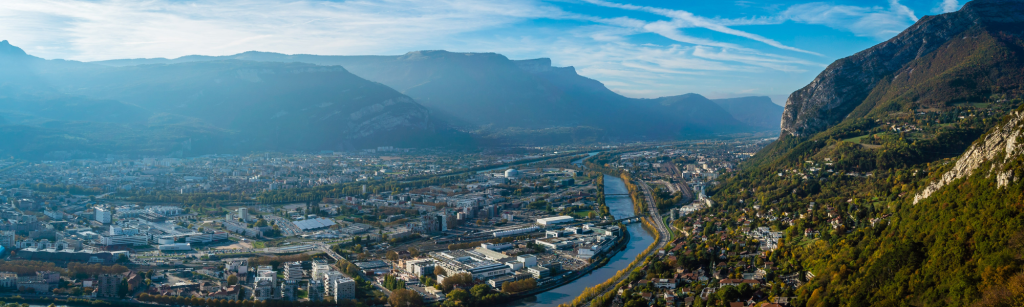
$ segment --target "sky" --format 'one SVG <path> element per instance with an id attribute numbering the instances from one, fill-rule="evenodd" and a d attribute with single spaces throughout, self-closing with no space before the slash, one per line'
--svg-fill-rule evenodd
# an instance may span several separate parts
<path id="1" fill-rule="evenodd" d="M 581 75 L 601 81 L 612 90 L 629 97 L 647 98 L 695 93 L 714 98 L 766 95 L 781 106 L 788 94 L 808 84 L 829 63 L 889 39 L 924 16 L 959 10 L 965 0 L 776 1 L 758 0 L 719 1 L 695 0 L 658 1 L 648 0 L 506 0 L 486 1 L 464 0 L 356 0 L 352 1 L 226 0 L 196 1 L 156 0 L 4 0 L 0 8 L 0 38 L 41 58 L 86 61 L 131 58 L 174 58 L 187 55 L 230 55 L 252 50 L 293 54 L 347 55 L 397 55 L 419 50 L 445 50 L 459 52 L 496 52 L 513 59 L 551 58 L 554 66 L 573 66 Z"/>

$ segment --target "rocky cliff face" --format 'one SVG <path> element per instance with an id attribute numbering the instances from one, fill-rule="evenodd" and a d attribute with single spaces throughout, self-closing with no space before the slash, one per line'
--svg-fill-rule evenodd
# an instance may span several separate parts
<path id="1" fill-rule="evenodd" d="M 879 82 L 895 73 L 912 61 L 933 52 L 960 34 L 972 30 L 1002 29 L 1004 25 L 1024 22 L 1024 0 L 975 0 L 965 5 L 960 11 L 936 16 L 927 16 L 894 38 L 851 56 L 832 63 L 808 85 L 789 96 L 782 118 L 781 129 L 783 135 L 808 136 L 824 130 L 844 119 L 859 105 L 864 101 Z"/>
<path id="2" fill-rule="evenodd" d="M 970 177 L 980 167 L 987 162 L 993 162 L 988 170 L 990 176 L 995 176 L 998 187 L 1002 188 L 1021 179 L 1010 166 L 1012 161 L 1019 158 L 1024 152 L 1024 110 L 1019 110 L 1010 114 L 1007 122 L 990 133 L 982 141 L 971 146 L 957 161 L 953 168 L 947 172 L 937 181 L 928 186 L 913 199 L 915 204 L 931 195 L 947 185 L 958 179 Z"/>

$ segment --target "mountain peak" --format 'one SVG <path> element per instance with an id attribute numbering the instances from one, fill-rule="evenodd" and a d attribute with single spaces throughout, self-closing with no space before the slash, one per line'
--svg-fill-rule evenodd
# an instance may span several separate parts
<path id="1" fill-rule="evenodd" d="M 896 76 L 910 77 L 915 70 L 907 65 L 918 63 L 923 65 L 917 75 L 926 67 L 934 71 L 934 75 L 941 75 L 940 66 L 926 65 L 922 63 L 934 57 L 935 52 L 948 55 L 963 48 L 996 48 L 1004 40 L 1010 41 L 1006 35 L 1020 37 L 1018 30 L 1024 23 L 1024 0 L 976 0 L 968 3 L 959 11 L 923 18 L 913 25 L 893 38 L 848 57 L 835 61 L 806 86 L 792 93 L 787 100 L 781 126 L 782 133 L 794 136 L 809 136 L 825 130 L 845 119 L 868 98 L 877 85 L 887 82 Z M 965 91 L 954 91 L 962 94 L 958 97 L 931 97 L 927 95 L 907 96 L 908 100 L 919 104 L 923 101 L 951 101 L 970 98 Z M 941 48 L 955 43 L 964 45 L 956 48 Z M 864 106 L 861 111 L 870 111 L 874 106 Z M 927 93 L 942 93 L 930 88 Z M 958 68 L 941 66 L 944 69 L 956 70 Z M 959 54 L 949 58 L 965 58 Z M 981 43 L 991 37 L 990 43 Z M 879 103 L 873 100 L 868 104 Z"/>
<path id="2" fill-rule="evenodd" d="M 501 61 L 509 61 L 505 56 L 491 52 L 484 53 L 464 52 L 452 52 L 444 50 L 422 50 L 420 51 L 411 51 L 399 57 L 400 60 L 411 60 L 434 59 L 440 58 L 453 59 L 466 59 L 470 58 L 483 59 L 491 59 Z"/>
<path id="3" fill-rule="evenodd" d="M 0 41 L 0 55 L 26 56 L 27 54 L 25 51 L 18 47 L 12 45 L 6 40 L 2 40 L 4 41 Z"/>
<path id="4" fill-rule="evenodd" d="M 973 19 L 990 23 L 1009 23 L 1024 22 L 1024 1 L 1016 0 L 974 0 L 965 4 L 961 10 L 952 14 L 960 13 L 968 15 Z"/>
<path id="5" fill-rule="evenodd" d="M 542 72 L 549 71 L 553 69 L 551 59 L 547 58 L 537 58 L 539 59 L 517 60 L 513 61 L 519 68 L 529 72 Z"/>

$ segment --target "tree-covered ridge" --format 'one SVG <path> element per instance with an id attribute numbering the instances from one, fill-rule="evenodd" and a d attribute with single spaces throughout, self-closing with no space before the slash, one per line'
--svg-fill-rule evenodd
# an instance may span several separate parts
<path id="1" fill-rule="evenodd" d="M 1019 275 L 1024 261 L 1021 252 L 1024 235 L 1024 223 L 1021 219 L 1024 201 L 1024 185 L 1020 181 L 1005 188 L 995 188 L 995 178 L 990 174 L 979 172 L 966 179 L 958 180 L 915 206 L 905 198 L 890 203 L 893 217 L 872 227 L 861 228 L 828 242 L 821 240 L 790 250 L 794 257 L 819 277 L 798 291 L 807 306 L 880 306 L 908 304 L 923 306 L 969 306 L 987 292 L 996 292 L 1015 275 Z M 1015 167 L 1016 172 L 1024 171 L 1019 162 Z"/>
<path id="2" fill-rule="evenodd" d="M 795 306 L 1008 306 L 1010 301 L 1022 299 L 1024 258 L 1024 223 L 1021 219 L 1024 203 L 1024 159 L 1018 152 L 998 152 L 968 175 L 949 183 L 914 206 L 913 195 L 952 169 L 956 159 L 935 158 L 931 161 L 886 167 L 843 163 L 873 158 L 867 150 L 848 142 L 829 140 L 816 145 L 814 140 L 799 142 L 783 139 L 777 143 L 791 148 L 784 154 L 766 150 L 777 161 L 790 159 L 788 168 L 764 164 L 765 159 L 749 164 L 738 175 L 727 178 L 709 192 L 721 207 L 713 210 L 728 213 L 732 226 L 764 216 L 778 217 L 766 225 L 787 232 L 779 248 L 766 254 L 775 261 L 780 274 L 811 272 L 814 277 L 796 291 Z M 1022 127 L 1005 124 L 1014 121 L 1008 116 L 1001 121 L 985 118 L 986 125 L 999 127 L 988 132 L 1012 135 L 1016 144 L 1024 142 Z M 805 230 L 820 232 L 819 236 L 804 237 Z M 876 164 L 885 152 L 873 154 Z M 860 168 L 867 168 L 869 172 L 856 172 Z M 1012 116 L 1019 116 L 1022 106 Z"/>

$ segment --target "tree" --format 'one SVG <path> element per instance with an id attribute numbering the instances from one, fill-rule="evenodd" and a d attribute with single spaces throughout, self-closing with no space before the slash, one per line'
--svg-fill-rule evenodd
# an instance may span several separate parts
<path id="1" fill-rule="evenodd" d="M 388 251 L 386 254 L 386 259 L 387 259 L 394 262 L 395 260 L 396 262 L 399 258 L 399 255 L 394 251 Z"/>
<path id="2" fill-rule="evenodd" d="M 440 266 L 435 266 L 434 270 L 433 272 L 435 276 L 439 276 L 446 275 L 446 271 Z"/>
<path id="3" fill-rule="evenodd" d="M 421 307 L 423 302 L 422 301 L 422 297 L 416 292 L 411 290 L 405 289 L 400 289 L 393 291 L 387 301 L 392 305 L 390 306 L 399 307 Z"/>
<path id="4" fill-rule="evenodd" d="M 463 273 L 459 274 L 456 274 L 444 279 L 442 283 L 445 288 L 450 288 L 456 285 L 466 286 L 471 285 L 473 280 L 471 274 L 467 273 Z"/>
<path id="5" fill-rule="evenodd" d="M 418 257 L 420 253 L 419 250 L 413 247 L 411 247 L 407 250 L 413 258 Z"/>
<path id="6" fill-rule="evenodd" d="M 232 274 L 227 278 L 228 286 L 237 284 L 238 280 L 238 278 L 236 275 Z"/>
<path id="7" fill-rule="evenodd" d="M 122 298 L 126 297 L 129 293 L 129 287 L 127 281 L 127 279 L 122 279 L 120 284 L 118 286 L 117 292 L 118 296 Z"/>
<path id="8" fill-rule="evenodd" d="M 531 290 L 536 287 L 536 280 L 533 278 L 529 278 L 524 280 L 509 282 L 505 282 L 501 288 L 503 292 L 510 293 L 516 293 Z"/>
<path id="9" fill-rule="evenodd" d="M 488 285 L 484 284 L 479 284 L 471 288 L 470 292 L 473 296 L 474 297 L 478 299 L 478 300 L 482 298 L 490 292 L 490 288 Z"/>
<path id="10" fill-rule="evenodd" d="M 471 297 L 470 294 L 466 291 L 461 289 L 457 289 L 448 293 L 446 297 L 447 300 L 450 300 L 454 302 L 462 302 L 469 301 L 467 300 Z"/>
<path id="11" fill-rule="evenodd" d="M 383 282 L 383 286 L 388 289 L 390 290 L 403 289 L 405 288 L 405 282 L 394 277 L 396 276 L 392 275 L 387 275 L 386 277 L 385 275 L 385 279 Z"/>

